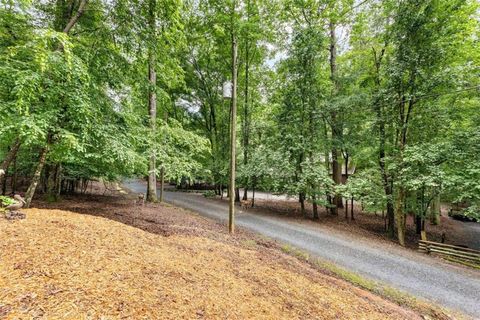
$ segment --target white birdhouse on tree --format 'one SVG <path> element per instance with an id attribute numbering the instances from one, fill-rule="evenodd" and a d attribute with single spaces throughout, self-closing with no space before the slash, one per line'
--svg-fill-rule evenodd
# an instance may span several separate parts
<path id="1" fill-rule="evenodd" d="M 232 89 L 233 85 L 231 81 L 227 81 L 223 83 L 223 98 L 230 99 L 228 98 L 232 98 Z"/>

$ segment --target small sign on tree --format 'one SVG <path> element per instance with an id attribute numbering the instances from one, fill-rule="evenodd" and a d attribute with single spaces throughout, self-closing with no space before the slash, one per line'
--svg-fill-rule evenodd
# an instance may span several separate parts
<path id="1" fill-rule="evenodd" d="M 231 81 L 227 81 L 223 83 L 222 92 L 223 90 L 223 98 L 228 99 L 232 98 L 232 87 L 233 85 Z"/>

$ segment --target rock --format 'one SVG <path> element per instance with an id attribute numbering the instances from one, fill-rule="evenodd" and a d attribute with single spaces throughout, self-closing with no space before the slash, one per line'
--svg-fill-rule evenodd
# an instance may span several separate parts
<path id="1" fill-rule="evenodd" d="M 26 214 L 22 212 L 18 211 L 7 211 L 5 215 L 6 219 L 11 220 L 17 220 L 24 219 L 26 218 Z"/>

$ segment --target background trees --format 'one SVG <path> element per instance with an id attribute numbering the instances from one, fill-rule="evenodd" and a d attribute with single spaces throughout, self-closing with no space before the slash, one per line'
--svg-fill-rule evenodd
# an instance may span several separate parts
<path id="1" fill-rule="evenodd" d="M 414 216 L 419 233 L 424 230 L 426 218 L 438 223 L 439 204 L 442 200 L 468 204 L 467 215 L 479 217 L 479 70 L 479 7 L 475 0 L 369 1 L 280 1 L 242 0 L 235 3 L 217 0 L 180 2 L 176 0 L 115 1 L 57 0 L 36 2 L 0 1 L 0 144 L 1 168 L 8 172 L 0 181 L 3 193 L 23 187 L 30 199 L 38 186 L 53 200 L 62 192 L 71 191 L 82 181 L 97 178 L 112 180 L 134 175 L 149 176 L 149 200 L 156 201 L 156 179 L 188 179 L 209 182 L 222 195 L 228 178 L 230 104 L 221 95 L 222 84 L 231 78 L 231 40 L 234 33 L 238 46 L 237 68 L 239 120 L 237 181 L 245 190 L 242 198 L 247 198 L 247 190 L 258 188 L 298 196 L 300 210 L 308 216 L 307 203 L 312 203 L 312 218 L 319 218 L 323 209 L 336 215 L 347 199 L 355 198 L 367 209 L 386 211 L 388 234 L 403 243 L 407 214 Z M 356 174 L 345 180 L 355 166 Z M 345 218 L 355 218 L 350 214 L 344 208 Z"/>

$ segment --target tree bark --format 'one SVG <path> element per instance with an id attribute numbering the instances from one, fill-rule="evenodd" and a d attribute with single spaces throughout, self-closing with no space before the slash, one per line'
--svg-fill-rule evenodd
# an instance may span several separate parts
<path id="1" fill-rule="evenodd" d="M 353 221 L 355 220 L 354 215 L 354 199 L 352 196 L 351 201 L 351 220 Z"/>
<path id="2" fill-rule="evenodd" d="M 305 202 L 305 196 L 303 192 L 300 192 L 299 196 L 299 200 L 301 208 L 301 212 L 302 216 L 306 217 Z"/>
<path id="3" fill-rule="evenodd" d="M 316 202 L 316 197 L 314 196 L 312 196 L 312 200 L 313 204 L 312 202 L 313 212 L 313 218 L 314 220 L 318 220 L 319 219 L 318 208 L 318 204 Z"/>
<path id="4" fill-rule="evenodd" d="M 419 235 L 421 234 L 422 228 L 422 220 L 423 220 L 421 216 L 417 215 L 415 215 L 416 234 Z"/>
<path id="5" fill-rule="evenodd" d="M 250 121 L 249 116 L 249 90 L 250 54 L 250 47 L 248 33 L 245 40 L 245 78 L 244 101 L 244 110 L 243 133 L 243 142 L 244 164 L 246 167 L 248 163 L 249 133 L 249 125 Z M 243 200 L 247 200 L 248 196 L 248 185 L 249 177 L 246 177 L 247 182 L 244 187 Z M 248 0 L 247 3 L 247 24 L 250 19 L 250 1 Z"/>
<path id="6" fill-rule="evenodd" d="M 63 31 L 64 33 L 68 34 L 70 30 L 71 30 L 78 20 L 83 14 L 88 1 L 89 0 L 81 0 L 79 7 L 75 15 L 71 17 L 69 21 L 65 27 Z"/>
<path id="7" fill-rule="evenodd" d="M 255 203 L 255 194 L 256 180 L 256 176 L 253 177 L 252 188 L 252 208 L 254 207 Z"/>
<path id="8" fill-rule="evenodd" d="M 1 165 L 0 169 L 2 169 L 5 171 L 7 170 L 10 165 L 10 164 L 15 157 L 20 147 L 21 143 L 19 138 L 17 138 L 14 143 L 10 148 L 10 149 Z"/>
<path id="9" fill-rule="evenodd" d="M 341 127 L 336 110 L 332 110 L 331 113 L 332 145 L 332 178 L 335 185 L 341 184 L 341 166 L 339 162 L 338 150 L 337 146 L 341 137 Z M 330 33 L 330 67 L 331 75 L 330 77 L 333 84 L 333 91 L 332 96 L 336 95 L 338 91 L 337 66 L 336 63 L 337 54 L 336 45 L 336 36 L 335 32 L 336 26 L 334 22 L 330 21 L 329 25 Z M 332 213 L 338 216 L 338 208 L 343 208 L 343 201 L 340 195 L 336 193 L 333 199 L 333 206 Z"/>
<path id="10" fill-rule="evenodd" d="M 431 204 L 430 211 L 430 222 L 432 225 L 436 225 L 440 224 L 441 203 L 440 195 L 441 194 L 437 194 L 433 199 Z"/>
<path id="11" fill-rule="evenodd" d="M 338 151 L 336 147 L 332 147 L 332 177 L 335 184 L 337 186 L 341 184 L 341 165 L 338 160 Z M 335 207 L 334 206 L 333 213 L 338 216 L 338 208 L 343 208 L 343 201 L 341 196 L 337 193 L 336 192 L 333 199 L 333 204 Z"/>
<path id="12" fill-rule="evenodd" d="M 326 195 L 327 204 L 325 208 L 327 213 L 329 210 L 331 214 L 334 214 L 334 209 L 332 205 L 332 199 L 330 194 L 327 190 Z M 325 149 L 324 157 L 325 159 L 325 168 L 327 173 L 331 172 L 330 171 L 330 160 L 329 153 L 327 149 Z M 328 133 L 327 124 L 325 120 L 324 123 L 324 138 L 326 142 L 328 139 Z"/>
<path id="13" fill-rule="evenodd" d="M 397 235 L 399 243 L 401 246 L 405 246 L 405 219 L 404 206 L 406 195 L 405 189 L 401 186 L 399 188 L 398 194 L 396 199 L 395 214 L 397 229 Z"/>
<path id="14" fill-rule="evenodd" d="M 44 146 L 41 150 L 39 154 L 39 160 L 35 171 L 29 187 L 25 195 L 26 208 L 29 208 L 34 195 L 35 191 L 40 180 L 41 174 L 45 164 L 48 151 L 48 146 Z"/>
<path id="15" fill-rule="evenodd" d="M 155 50 L 152 43 L 155 39 L 156 31 L 156 13 L 155 15 L 156 4 L 156 0 L 149 0 L 149 7 L 148 20 L 150 36 L 148 59 L 148 76 L 149 80 L 148 101 L 148 111 L 150 119 L 150 128 L 152 135 L 152 139 L 154 139 L 156 131 L 156 116 L 157 112 L 156 95 L 156 57 Z M 157 202 L 156 173 L 155 143 L 152 140 L 149 160 L 147 194 L 147 201 L 152 202 Z"/>
<path id="16" fill-rule="evenodd" d="M 236 187 L 235 190 L 235 202 L 238 202 L 236 203 L 240 202 L 240 194 L 239 187 Z"/>
<path id="17" fill-rule="evenodd" d="M 237 40 L 236 35 L 233 29 L 233 20 L 235 12 L 235 2 L 234 0 L 232 11 L 232 24 L 231 43 L 232 55 L 231 60 L 232 82 L 231 116 L 230 131 L 230 182 L 229 186 L 230 190 L 229 205 L 229 233 L 234 233 L 235 225 L 234 219 L 235 213 L 235 205 L 234 207 L 235 194 L 236 161 L 236 127 L 237 105 Z"/>
<path id="18" fill-rule="evenodd" d="M 394 237 L 394 220 L 393 189 L 393 182 L 387 171 L 385 160 L 386 158 L 386 153 L 385 148 L 386 140 L 385 121 L 383 117 L 382 107 L 377 100 L 375 107 L 377 115 L 378 128 L 379 138 L 379 165 L 382 177 L 382 181 L 385 194 L 387 198 L 387 232 L 389 237 L 392 238 Z"/>
<path id="19" fill-rule="evenodd" d="M 58 199 L 57 181 L 59 174 L 59 168 L 60 166 L 61 165 L 57 164 L 53 166 L 49 166 L 50 168 L 49 172 L 46 175 L 46 190 L 47 196 L 49 201 L 57 201 Z"/>
<path id="20" fill-rule="evenodd" d="M 0 170 L 3 170 L 6 179 L 6 174 L 9 167 L 13 159 L 15 159 L 21 144 L 20 139 L 18 138 L 17 137 L 14 143 L 10 148 L 7 154 L 0 167 Z M 0 179 L 2 178 L 2 174 L 0 174 Z"/>
<path id="21" fill-rule="evenodd" d="M 165 168 L 162 166 L 160 170 L 160 194 L 159 201 L 162 202 L 164 201 L 164 187 L 165 181 L 164 183 L 165 177 Z"/>
<path id="22" fill-rule="evenodd" d="M 389 238 L 394 238 L 395 216 L 393 198 L 393 182 L 392 177 L 388 174 L 385 161 L 386 157 L 385 144 L 386 146 L 386 134 L 385 121 L 382 106 L 379 100 L 377 99 L 374 104 L 374 110 L 376 110 L 379 140 L 379 151 L 378 149 L 379 156 L 378 161 L 382 177 L 382 181 L 385 194 L 387 198 L 386 209 L 387 213 L 386 215 L 387 221 L 386 230 Z M 381 85 L 380 71 L 387 44 L 385 43 L 378 56 L 375 48 L 372 48 L 373 53 L 374 65 L 376 73 L 375 74 L 375 84 L 379 92 Z"/>
<path id="23" fill-rule="evenodd" d="M 348 171 L 349 155 L 346 151 L 344 155 L 345 163 L 345 183 L 347 183 L 348 179 Z M 350 199 L 346 198 L 345 207 L 344 212 L 345 210 L 345 219 L 348 220 L 348 202 L 349 200 Z"/>
<path id="24" fill-rule="evenodd" d="M 13 160 L 13 173 L 11 181 L 11 191 L 12 193 L 16 193 L 18 177 L 17 166 L 17 156 L 15 156 Z"/>
<path id="25" fill-rule="evenodd" d="M 1 180 L 2 184 L 3 184 L 1 189 L 1 194 L 4 195 L 6 194 L 7 180 L 8 175 L 8 171 L 6 171 L 4 176 Z"/>
<path id="26" fill-rule="evenodd" d="M 388 184 L 385 189 L 385 193 L 387 197 L 387 233 L 389 237 L 393 239 L 394 238 L 395 222 L 395 216 L 393 200 L 393 192 L 391 184 Z"/>

